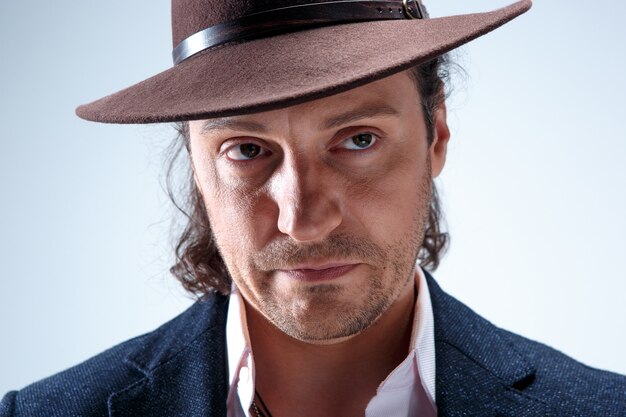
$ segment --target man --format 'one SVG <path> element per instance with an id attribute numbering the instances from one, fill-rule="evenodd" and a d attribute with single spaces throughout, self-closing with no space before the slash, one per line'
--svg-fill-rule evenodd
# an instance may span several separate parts
<path id="1" fill-rule="evenodd" d="M 276 10 L 276 5 L 225 3 L 190 2 L 174 4 L 175 68 L 139 85 L 79 109 L 80 116 L 101 121 L 126 122 L 181 121 L 181 137 L 192 159 L 194 187 L 192 219 L 179 247 L 179 262 L 173 270 L 187 288 L 206 297 L 177 319 L 153 333 L 117 347 L 69 371 L 5 397 L 0 408 L 0 415 L 263 415 L 283 416 L 373 415 L 624 415 L 626 398 L 625 378 L 589 369 L 548 348 L 496 328 L 441 291 L 430 275 L 415 264 L 435 269 L 446 238 L 438 229 L 438 207 L 431 181 L 444 167 L 449 135 L 439 70 L 442 53 L 502 24 L 526 10 L 531 5 L 525 1 L 491 14 L 424 20 L 424 12 L 416 2 L 333 2 Z M 416 42 L 373 54 L 401 34 Z M 291 25 L 319 19 L 329 19 L 319 28 L 296 32 Z M 339 50 L 333 47 L 339 39 L 352 43 Z M 336 21 L 345 12 L 347 21 Z M 381 23 L 379 13 L 390 19 Z"/>

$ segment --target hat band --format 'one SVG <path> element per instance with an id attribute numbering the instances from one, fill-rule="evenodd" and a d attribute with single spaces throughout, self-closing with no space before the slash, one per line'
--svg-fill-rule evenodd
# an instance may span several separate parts
<path id="1" fill-rule="evenodd" d="M 379 20 L 402 19 L 423 19 L 426 15 L 419 0 L 371 1 L 342 0 L 293 6 L 269 10 L 248 15 L 238 19 L 217 24 L 200 31 L 190 36 L 179 43 L 173 51 L 173 59 L 175 65 L 200 52 L 221 45 L 232 42 L 248 40 L 322 26 L 344 23 L 349 23 Z"/>

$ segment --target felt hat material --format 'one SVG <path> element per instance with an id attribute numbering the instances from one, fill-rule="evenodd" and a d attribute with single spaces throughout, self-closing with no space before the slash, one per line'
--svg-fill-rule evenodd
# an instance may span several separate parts
<path id="1" fill-rule="evenodd" d="M 79 117 L 89 120 L 108 123 L 153 123 L 203 119 L 266 111 L 292 105 L 342 92 L 391 75 L 432 59 L 495 29 L 531 8 L 531 0 L 522 0 L 492 12 L 436 18 L 381 20 L 336 24 L 249 39 L 238 40 L 209 48 L 193 55 L 171 68 L 128 88 L 77 108 L 76 112 Z M 307 0 L 172 0 L 173 46 L 177 46 L 184 40 L 205 29 L 270 9 L 319 2 Z M 398 10 L 407 2 L 398 0 Z"/>

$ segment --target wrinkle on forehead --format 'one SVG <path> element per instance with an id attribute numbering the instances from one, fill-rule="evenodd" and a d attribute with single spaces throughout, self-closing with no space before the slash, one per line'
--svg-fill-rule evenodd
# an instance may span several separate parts
<path id="1" fill-rule="evenodd" d="M 299 136 L 307 136 L 314 132 L 327 131 L 364 119 L 376 117 L 399 117 L 408 105 L 414 106 L 420 101 L 412 78 L 405 72 L 394 75 L 336 95 L 280 109 L 252 114 L 190 122 L 198 125 L 195 130 L 201 134 L 209 134 L 220 131 L 229 131 L 252 134 L 268 135 L 293 138 Z"/>
<path id="2" fill-rule="evenodd" d="M 403 72 L 336 95 L 289 107 L 282 110 L 287 116 L 285 121 L 292 131 L 300 126 L 317 131 L 331 130 L 364 119 L 387 116 L 398 117 L 406 110 L 407 105 L 413 106 L 420 101 L 413 79 L 408 73 Z"/>

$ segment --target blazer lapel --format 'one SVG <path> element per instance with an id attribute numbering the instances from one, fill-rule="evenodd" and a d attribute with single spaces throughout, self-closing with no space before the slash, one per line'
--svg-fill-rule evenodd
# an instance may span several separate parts
<path id="1" fill-rule="evenodd" d="M 534 416 L 549 416 L 550 412 L 544 402 L 529 395 L 523 391 L 534 381 L 535 367 L 517 350 L 506 332 L 494 326 L 457 300 L 443 292 L 430 275 L 426 273 L 432 302 L 435 325 L 436 375 L 436 402 L 439 417 L 470 416 L 478 417 L 487 416 L 515 417 Z"/>
<path id="2" fill-rule="evenodd" d="M 146 337 L 141 346 L 126 358 L 126 363 L 143 375 L 122 390 L 114 393 L 109 398 L 109 417 L 152 416 L 194 416 L 225 417 L 228 388 L 228 374 L 226 352 L 225 328 L 228 297 L 213 295 L 208 300 L 197 303 L 180 316 Z M 504 417 L 547 416 L 552 415 L 546 404 L 523 391 L 534 381 L 535 368 L 515 347 L 505 331 L 497 328 L 452 297 L 443 292 L 430 275 L 426 273 L 432 302 L 435 325 L 436 373 L 436 403 L 439 417 L 476 416 Z"/>
<path id="3" fill-rule="evenodd" d="M 126 363 L 142 372 L 144 376 L 122 390 L 112 394 L 108 401 L 110 417 L 151 416 L 195 416 L 226 417 L 227 380 L 228 374 L 226 356 L 225 326 L 228 298 L 215 294 L 207 300 L 197 303 L 179 317 L 166 324 L 149 336 L 141 347 L 127 357 Z"/>

